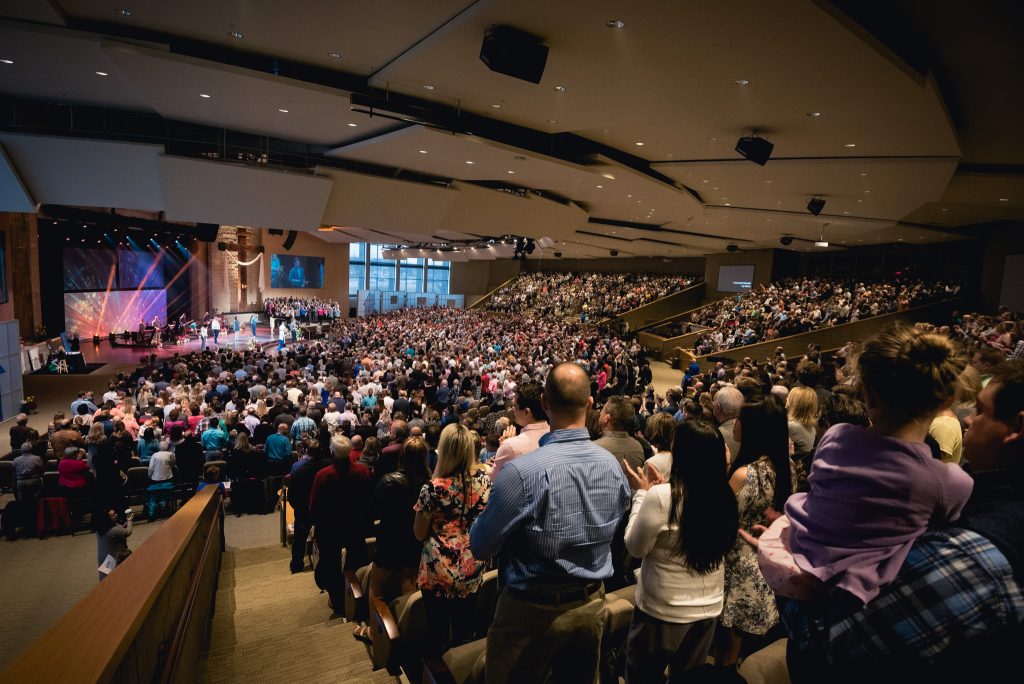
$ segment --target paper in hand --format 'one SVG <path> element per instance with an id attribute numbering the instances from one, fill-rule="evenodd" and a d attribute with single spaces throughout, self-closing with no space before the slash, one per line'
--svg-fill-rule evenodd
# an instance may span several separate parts
<path id="1" fill-rule="evenodd" d="M 103 563 L 99 566 L 98 571 L 108 576 L 115 568 L 117 564 L 116 559 L 112 555 L 108 554 L 105 559 Z"/>

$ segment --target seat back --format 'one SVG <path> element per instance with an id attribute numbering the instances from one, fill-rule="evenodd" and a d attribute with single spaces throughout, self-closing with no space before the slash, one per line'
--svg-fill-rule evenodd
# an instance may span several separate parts
<path id="1" fill-rule="evenodd" d="M 137 493 L 145 490 L 150 485 L 148 467 L 142 466 L 129 468 L 126 474 L 127 480 L 126 486 L 129 491 Z"/>
<path id="2" fill-rule="evenodd" d="M 48 459 L 45 463 L 45 472 L 57 472 L 58 470 L 59 461 L 56 459 Z"/>
<path id="3" fill-rule="evenodd" d="M 16 473 L 13 461 L 0 461 L 0 492 L 7 491 L 13 492 L 16 487 Z"/>
<path id="4" fill-rule="evenodd" d="M 475 620 L 475 638 L 484 638 L 486 635 L 493 618 L 498 598 L 498 570 L 490 570 L 483 575 L 483 582 L 476 595 Z"/>
<path id="5" fill-rule="evenodd" d="M 213 460 L 205 463 L 203 470 L 204 476 L 208 469 L 215 466 L 220 468 L 220 474 L 221 482 L 226 477 L 227 473 L 227 462 L 223 460 Z"/>
<path id="6" fill-rule="evenodd" d="M 390 674 L 397 677 L 401 672 L 405 654 L 413 653 L 416 658 L 414 638 L 422 639 L 427 632 L 425 610 L 421 592 L 417 591 L 398 597 L 389 604 L 375 596 L 370 605 L 370 625 L 373 646 L 371 656 L 373 670 L 379 670 L 386 667 Z M 419 681 L 419 678 L 410 678 L 411 681 Z"/>
<path id="7" fill-rule="evenodd" d="M 607 613 L 604 634 L 602 638 L 601 647 L 602 652 L 607 653 L 621 647 L 626 641 L 634 608 L 632 603 L 613 594 L 609 594 L 605 596 Z"/>
<path id="8" fill-rule="evenodd" d="M 44 472 L 42 477 L 43 487 L 43 496 L 51 496 L 56 495 L 59 491 L 59 473 L 55 472 Z"/>

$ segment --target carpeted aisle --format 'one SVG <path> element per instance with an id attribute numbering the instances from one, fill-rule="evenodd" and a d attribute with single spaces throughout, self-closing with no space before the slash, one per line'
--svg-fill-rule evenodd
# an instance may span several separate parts
<path id="1" fill-rule="evenodd" d="M 212 684 L 226 682 L 396 682 L 385 670 L 372 672 L 366 647 L 352 636 L 354 625 L 331 615 L 325 594 L 321 594 L 315 585 L 312 571 L 292 575 L 289 570 L 290 551 L 279 544 L 254 548 L 230 548 L 224 553 L 208 650 L 200 664 L 200 681 Z"/>

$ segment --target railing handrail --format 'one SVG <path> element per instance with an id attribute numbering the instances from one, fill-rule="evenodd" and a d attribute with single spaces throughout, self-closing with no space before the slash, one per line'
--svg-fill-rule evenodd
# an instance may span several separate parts
<path id="1" fill-rule="evenodd" d="M 507 280 L 495 288 L 488 292 L 467 308 L 473 309 L 477 308 L 491 298 L 496 292 L 515 280 L 515 279 L 519 277 L 518 275 Z"/>
<path id="2" fill-rule="evenodd" d="M 213 511 L 219 515 L 220 496 L 218 487 L 206 487 L 190 499 L 112 573 L 95 587 L 32 645 L 0 678 L 3 682 L 107 682 L 113 677 L 162 591 L 170 580 L 189 542 L 204 530 L 203 523 Z"/>
<path id="3" fill-rule="evenodd" d="M 696 357 L 697 361 L 706 361 L 708 356 L 722 356 L 732 352 L 738 352 L 745 349 L 751 349 L 763 345 L 789 343 L 796 339 L 804 336 L 836 331 L 850 326 L 868 323 L 876 323 L 888 318 L 897 316 L 904 317 L 914 312 L 963 300 L 963 296 L 954 297 L 923 304 L 900 311 L 894 311 L 840 324 L 835 326 L 814 329 L 803 332 L 776 338 L 771 340 L 764 340 L 748 345 L 726 349 Z M 747 352 L 742 356 L 750 356 Z"/>
<path id="4" fill-rule="evenodd" d="M 705 282 L 703 279 L 690 285 L 680 290 L 664 296 L 635 308 L 616 314 L 620 318 L 654 305 L 660 303 L 664 300 L 673 297 L 686 293 L 695 288 L 700 287 L 705 285 Z M 651 325 L 656 325 L 656 323 Z"/>

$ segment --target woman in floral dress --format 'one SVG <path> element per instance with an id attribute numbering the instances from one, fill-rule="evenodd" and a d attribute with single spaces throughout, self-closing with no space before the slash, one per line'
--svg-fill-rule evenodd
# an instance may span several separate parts
<path id="1" fill-rule="evenodd" d="M 487 504 L 491 483 L 485 468 L 477 462 L 475 441 L 470 431 L 464 425 L 450 424 L 442 431 L 437 450 L 437 463 L 432 479 L 423 485 L 415 507 L 414 534 L 424 543 L 417 582 L 423 596 L 433 652 L 439 655 L 449 648 L 473 639 L 475 594 L 481 585 L 485 564 L 476 560 L 470 551 L 469 532 L 473 522 Z"/>
<path id="2" fill-rule="evenodd" d="M 755 524 L 769 524 L 766 511 L 770 508 L 781 513 L 787 498 L 793 493 L 794 480 L 789 450 L 788 426 L 786 409 L 776 397 L 769 395 L 762 400 L 744 405 L 734 427 L 734 437 L 741 447 L 731 466 L 730 484 L 737 497 L 740 529 L 750 530 Z M 720 623 L 725 629 L 717 651 L 716 664 L 733 667 L 738 660 L 744 635 L 763 635 L 777 622 L 779 617 L 773 593 L 765 581 L 758 566 L 757 553 L 739 536 L 725 559 L 725 598 Z M 786 474 L 781 479 L 775 476 L 780 470 Z"/>

